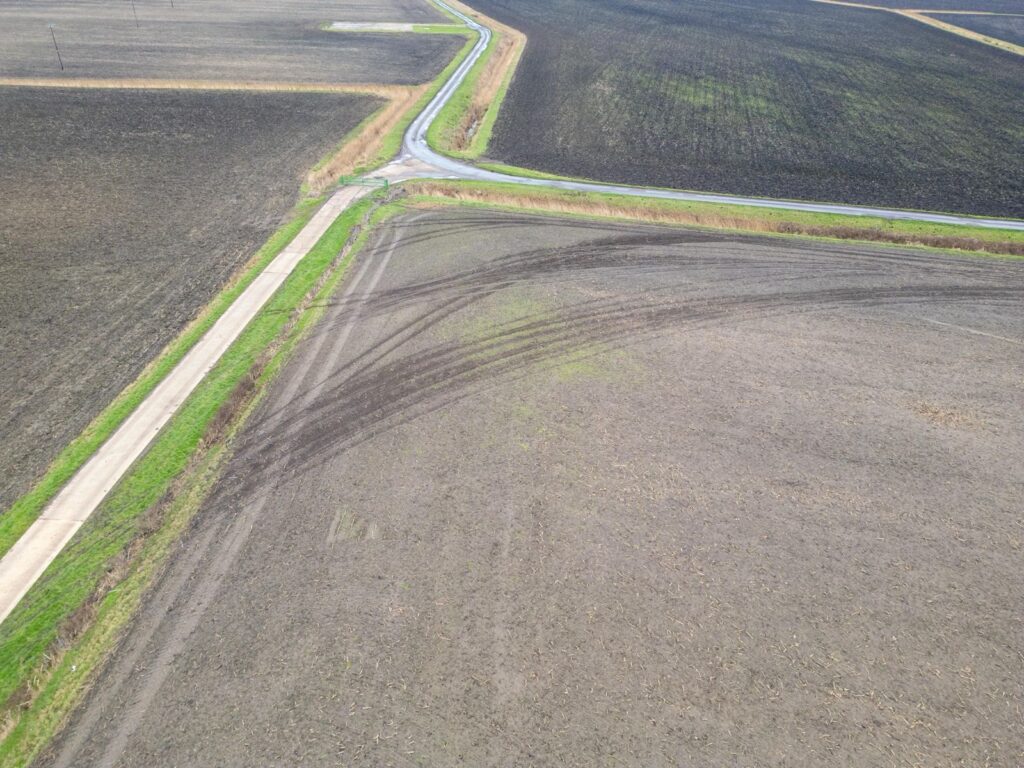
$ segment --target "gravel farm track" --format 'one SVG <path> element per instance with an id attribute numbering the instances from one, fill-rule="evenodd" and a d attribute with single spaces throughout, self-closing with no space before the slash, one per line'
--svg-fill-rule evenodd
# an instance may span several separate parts
<path id="1" fill-rule="evenodd" d="M 1017 262 L 640 226 L 597 224 L 484 212 L 411 211 L 380 230 L 340 293 L 239 438 L 236 455 L 156 592 L 44 766 L 355 765 L 1013 765 L 1024 757 L 1017 705 L 1021 700 L 1020 464 L 1024 265 Z"/>

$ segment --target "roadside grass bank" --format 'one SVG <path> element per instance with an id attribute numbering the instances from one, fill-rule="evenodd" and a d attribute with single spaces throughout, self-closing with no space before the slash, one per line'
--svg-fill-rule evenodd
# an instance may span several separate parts
<path id="1" fill-rule="evenodd" d="M 739 231 L 926 247 L 1012 257 L 1024 257 L 1024 232 L 922 222 L 884 219 L 699 202 L 645 199 L 621 195 L 520 187 L 509 183 L 437 181 L 411 181 L 402 186 L 413 205 L 458 204 L 542 212 L 594 218 L 688 225 Z"/>
<path id="2" fill-rule="evenodd" d="M 475 44 L 476 35 L 469 35 L 465 43 L 457 55 L 434 80 L 421 93 L 416 101 L 389 125 L 379 141 L 374 144 L 376 152 L 368 152 L 365 156 L 369 158 L 361 165 L 357 165 L 352 172 L 357 175 L 369 172 L 391 161 L 400 151 L 404 134 L 408 127 L 450 77 L 455 70 L 469 54 Z"/>
<path id="3" fill-rule="evenodd" d="M 466 78 L 437 116 L 427 132 L 428 143 L 443 154 L 462 159 L 476 159 L 486 152 L 495 123 L 526 44 L 526 35 L 454 0 L 450 0 L 453 7 L 486 25 L 492 32 L 491 41 Z"/>
<path id="4" fill-rule="evenodd" d="M 322 194 L 343 176 L 352 174 L 358 169 L 374 163 L 382 153 L 383 145 L 404 116 L 418 103 L 429 85 L 406 88 L 384 103 L 382 107 L 369 116 L 340 142 L 335 151 L 320 161 L 307 175 L 302 188 L 302 194 L 316 197 Z"/>
<path id="5" fill-rule="evenodd" d="M 230 451 L 232 439 L 300 340 L 324 310 L 326 300 L 341 281 L 350 262 L 367 241 L 373 224 L 382 219 L 379 192 L 351 207 L 338 218 L 176 414 L 148 450 L 0 628 L 0 758 L 0 766 L 26 766 L 50 740 L 82 696 L 178 540 L 216 480 Z"/>

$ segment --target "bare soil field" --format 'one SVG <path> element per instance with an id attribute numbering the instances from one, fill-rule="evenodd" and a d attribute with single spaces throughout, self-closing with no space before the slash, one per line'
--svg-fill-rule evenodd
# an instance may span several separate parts
<path id="1" fill-rule="evenodd" d="M 971 10 L 992 13 L 1021 13 L 1021 0 L 865 0 L 865 4 L 897 9 L 967 11 Z"/>
<path id="2" fill-rule="evenodd" d="M 358 283 L 340 293 L 240 436 L 232 463 L 145 609 L 72 724 L 41 763 L 46 766 L 453 765 L 806 766 L 1015 765 L 1024 760 L 1022 647 L 1021 502 L 1024 263 L 811 242 L 476 212 L 418 212 L 391 222 L 348 273 Z"/>
<path id="3" fill-rule="evenodd" d="M 1019 126 L 1024 123 L 1024 64 L 1019 57 L 889 13 L 794 0 L 643 0 L 476 0 L 479 10 L 528 34 L 529 43 L 494 130 L 489 152 L 495 160 L 550 172 L 609 181 L 753 195 L 1021 217 L 1024 213 L 1024 154 L 1020 150 Z"/>
<path id="4" fill-rule="evenodd" d="M 447 19 L 422 0 L 394 0 L 382 3 L 264 2 L 249 3 L 242 0 L 212 3 L 192 0 L 170 3 L 136 1 L 137 26 L 129 2 L 0 1 L 0 77 L 31 76 L 125 78 L 216 79 L 234 81 L 359 82 L 418 84 L 430 80 L 448 64 L 463 42 L 461 38 L 439 35 L 409 35 L 327 32 L 319 26 L 334 21 L 443 21 Z M 53 22 L 65 71 L 60 71 L 49 24 Z"/>
<path id="5" fill-rule="evenodd" d="M 277 228 L 296 201 L 301 180 L 309 168 L 381 103 L 375 98 L 351 95 L 13 88 L 0 88 L 0 302 L 3 307 L 0 378 L 0 509 L 5 509 L 43 471 L 55 454 L 91 420 L 194 315 Z"/>
<path id="6" fill-rule="evenodd" d="M 936 19 L 986 35 L 1020 45 L 1024 45 L 1024 4 L 1019 9 L 1022 14 L 1017 16 L 1003 15 L 929 14 Z"/>

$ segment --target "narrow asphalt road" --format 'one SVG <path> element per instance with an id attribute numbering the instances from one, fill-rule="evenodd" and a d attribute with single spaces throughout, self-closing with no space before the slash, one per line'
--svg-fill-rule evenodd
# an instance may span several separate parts
<path id="1" fill-rule="evenodd" d="M 427 132 L 434 119 L 463 81 L 487 47 L 492 35 L 490 29 L 448 5 L 442 0 L 432 0 L 436 5 L 457 17 L 480 35 L 470 54 L 449 80 L 407 130 L 403 142 L 402 156 L 384 171 L 385 175 L 401 174 L 403 165 L 414 159 L 421 164 L 410 174 L 405 174 L 402 178 L 449 178 L 475 181 L 498 182 L 584 192 L 606 193 L 659 199 L 714 203 L 843 215 L 875 217 L 893 220 L 904 220 L 1024 231 L 1024 220 L 968 217 L 952 214 L 823 203 L 768 199 L 643 187 L 523 177 L 486 170 L 442 155 L 431 148 L 427 141 Z"/>

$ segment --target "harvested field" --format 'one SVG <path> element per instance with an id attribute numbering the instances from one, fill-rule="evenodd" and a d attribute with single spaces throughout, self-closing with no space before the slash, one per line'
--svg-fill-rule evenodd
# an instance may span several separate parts
<path id="1" fill-rule="evenodd" d="M 992 13 L 1021 13 L 1021 0 L 865 0 L 865 4 L 897 9 L 965 11 L 971 10 Z"/>
<path id="2" fill-rule="evenodd" d="M 525 32 L 530 40 L 491 139 L 489 154 L 499 161 L 555 173 L 619 182 L 765 196 L 1024 217 L 1024 161 L 1018 127 L 1024 123 L 1024 66 L 1018 57 L 888 13 L 793 0 L 646 0 L 640 3 L 617 0 L 477 0 L 478 9 Z"/>
<path id="3" fill-rule="evenodd" d="M 382 102 L 366 95 L 0 88 L 0 199 L 0 296 L 4 309 L 0 379 L 0 461 L 0 509 L 5 509 L 45 468 L 56 453 L 90 421 L 195 314 L 276 229 L 294 205 L 304 173 Z"/>
<path id="4" fill-rule="evenodd" d="M 136 27 L 130 3 L 73 2 L 10 0 L 0 4 L 0 77 L 49 75 L 54 77 L 218 79 L 232 81 L 363 82 L 422 84 L 437 75 L 458 52 L 462 38 L 443 35 L 399 35 L 384 33 L 342 33 L 323 30 L 320 25 L 334 21 L 436 22 L 447 19 L 422 0 L 396 0 L 377 4 L 361 2 L 330 4 L 306 1 L 277 3 L 236 0 L 214 3 L 183 0 L 174 4 L 135 2 L 139 23 Z M 47 23 L 54 23 L 65 70 L 60 71 Z"/>
<path id="5" fill-rule="evenodd" d="M 929 14 L 937 19 L 985 35 L 1020 45 L 1024 45 L 1024 14 L 1016 16 L 1000 15 Z"/>
<path id="6" fill-rule="evenodd" d="M 334 301 L 239 438 L 236 455 L 167 574 L 86 703 L 43 766 L 256 765 L 1015 765 L 1024 758 L 1020 555 L 1024 403 L 1019 398 L 1024 332 L 1024 263 L 681 230 L 450 211 L 413 213 L 388 225 L 348 275 L 364 279 Z"/>

